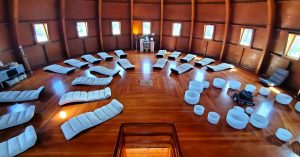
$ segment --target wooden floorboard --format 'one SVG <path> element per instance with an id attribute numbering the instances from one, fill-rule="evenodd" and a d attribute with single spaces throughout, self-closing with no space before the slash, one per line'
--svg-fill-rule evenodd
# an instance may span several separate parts
<path id="1" fill-rule="evenodd" d="M 36 89 L 41 86 L 47 87 L 39 100 L 30 102 L 22 103 L 15 107 L 10 107 L 15 104 L 8 103 L 0 105 L 0 113 L 2 114 L 20 109 L 25 106 L 32 104 L 36 105 L 36 114 L 32 120 L 25 124 L 0 131 L 0 141 L 4 141 L 22 132 L 27 125 L 32 125 L 37 129 L 38 139 L 36 146 L 25 152 L 20 156 L 112 156 L 112 154 L 119 129 L 121 123 L 130 122 L 170 122 L 175 124 L 184 156 L 191 157 L 201 156 L 202 157 L 255 157 L 259 156 L 264 157 L 291 157 L 300 151 L 299 144 L 295 146 L 294 142 L 300 131 L 300 125 L 299 114 L 293 109 L 296 99 L 290 106 L 284 106 L 280 105 L 275 102 L 271 111 L 271 121 L 269 125 L 266 129 L 256 129 L 250 123 L 244 130 L 236 130 L 232 128 L 226 123 L 225 119 L 227 111 L 235 105 L 230 97 L 235 91 L 229 91 L 227 96 L 220 96 L 221 90 L 213 87 L 212 82 L 215 77 L 220 77 L 229 80 L 240 80 L 243 84 L 242 89 L 248 82 L 256 85 L 257 89 L 262 86 L 258 81 L 257 76 L 251 72 L 241 68 L 219 72 L 202 72 L 199 66 L 190 71 L 182 75 L 178 75 L 171 73 L 170 68 L 181 64 L 179 60 L 175 61 L 170 60 L 163 70 L 153 70 L 152 67 L 156 60 L 154 53 L 140 53 L 133 51 L 128 51 L 128 59 L 137 67 L 133 70 L 123 70 L 120 66 L 116 64 L 117 57 L 112 61 L 103 61 L 97 65 L 102 65 L 111 68 L 116 68 L 121 69 L 120 75 L 115 76 L 110 86 L 112 90 L 112 97 L 106 100 L 88 103 L 76 104 L 60 107 L 58 104 L 59 99 L 65 92 L 78 90 L 89 91 L 104 88 L 104 86 L 71 86 L 72 79 L 82 75 L 104 77 L 104 76 L 86 71 L 89 68 L 78 69 L 73 73 L 69 75 L 62 75 L 36 70 L 33 75 L 23 82 L 7 90 L 17 90 Z M 61 132 L 60 125 L 72 117 L 85 112 L 91 111 L 108 103 L 113 99 L 117 99 L 124 105 L 124 109 L 122 113 L 116 117 L 100 125 L 90 129 L 82 133 L 69 141 L 66 140 Z M 196 116 L 193 112 L 193 107 L 184 102 L 183 96 L 190 80 L 201 80 L 202 76 L 212 84 L 201 94 L 200 104 L 206 107 L 204 116 Z M 283 143 L 279 141 L 273 136 L 277 128 L 286 126 L 294 135 L 293 141 L 287 143 Z M 219 124 L 213 126 L 207 122 L 206 118 L 209 111 L 214 111 L 220 113 L 221 117 Z M 275 93 L 273 93 L 267 98 L 255 93 L 256 110 L 260 108 L 262 102 L 274 102 Z M 140 80 L 153 80 L 153 86 L 140 86 Z M 67 113 L 66 119 L 60 118 L 59 114 L 62 110 Z"/>

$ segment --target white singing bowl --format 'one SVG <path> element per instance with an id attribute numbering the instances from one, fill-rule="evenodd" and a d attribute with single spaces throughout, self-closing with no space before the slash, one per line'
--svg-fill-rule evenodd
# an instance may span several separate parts
<path id="1" fill-rule="evenodd" d="M 250 115 L 254 112 L 254 109 L 251 107 L 247 107 L 246 109 L 246 113 Z"/>
<path id="2" fill-rule="evenodd" d="M 231 80 L 229 84 L 229 88 L 235 90 L 240 90 L 242 83 L 236 80 Z"/>
<path id="3" fill-rule="evenodd" d="M 279 128 L 278 130 L 277 128 L 276 134 L 275 132 L 276 137 L 282 141 L 287 142 L 290 140 L 291 140 L 292 136 L 293 136 L 291 132 L 288 130 L 283 128 Z"/>
<path id="4" fill-rule="evenodd" d="M 242 107 L 238 106 L 234 106 L 234 108 L 233 109 L 238 111 L 241 112 L 245 112 L 245 111 Z"/>
<path id="5" fill-rule="evenodd" d="M 276 99 L 277 102 L 281 104 L 286 105 L 290 104 L 293 99 L 292 97 L 286 94 L 280 93 L 278 94 L 277 94 L 275 99 Z"/>
<path id="6" fill-rule="evenodd" d="M 213 86 L 217 88 L 221 88 L 225 87 L 226 83 L 226 81 L 224 79 L 220 78 L 215 78 L 213 82 Z"/>
<path id="7" fill-rule="evenodd" d="M 205 109 L 206 108 L 201 105 L 195 105 L 194 108 L 194 112 L 196 115 L 200 115 L 199 116 L 204 114 Z"/>
<path id="8" fill-rule="evenodd" d="M 194 105 L 198 103 L 200 99 L 200 93 L 193 90 L 187 90 L 185 93 L 184 99 L 186 103 L 191 104 L 189 105 Z"/>
<path id="9" fill-rule="evenodd" d="M 203 91 L 203 83 L 198 81 L 190 81 L 189 84 L 189 90 L 194 90 L 200 93 L 204 92 Z"/>
<path id="10" fill-rule="evenodd" d="M 244 129 L 247 125 L 249 121 L 249 117 L 246 113 L 242 112 L 241 112 L 238 110 L 232 109 L 228 111 L 226 118 L 226 122 L 232 127 L 236 129 Z"/>
<path id="11" fill-rule="evenodd" d="M 295 106 L 296 111 L 300 112 L 300 101 L 298 101 Z"/>
<path id="12" fill-rule="evenodd" d="M 251 84 L 248 84 L 245 86 L 245 90 L 249 92 L 254 93 L 256 90 L 256 86 L 255 86 Z"/>
<path id="13" fill-rule="evenodd" d="M 261 87 L 259 90 L 259 94 L 263 95 L 264 96 L 268 96 L 270 94 L 271 90 L 265 87 Z"/>
<path id="14" fill-rule="evenodd" d="M 262 129 L 262 128 L 266 128 L 268 126 L 269 122 L 269 120 L 265 117 L 261 115 L 257 114 L 252 114 L 250 117 L 250 122 L 254 127 Z"/>
<path id="15" fill-rule="evenodd" d="M 209 112 L 208 115 L 207 120 L 212 124 L 217 124 L 218 123 L 220 119 L 220 115 L 218 113 L 214 112 Z"/>

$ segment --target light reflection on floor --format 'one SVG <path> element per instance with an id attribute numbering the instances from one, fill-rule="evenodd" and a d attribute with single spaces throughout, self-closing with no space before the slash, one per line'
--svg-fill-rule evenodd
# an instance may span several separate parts
<path id="1" fill-rule="evenodd" d="M 265 102 L 263 103 L 259 105 L 258 105 L 254 113 L 258 114 L 264 117 L 265 117 L 270 120 L 273 109 L 273 104 L 270 102 Z"/>
<path id="2" fill-rule="evenodd" d="M 200 81 L 201 82 L 205 80 L 206 72 L 205 70 L 196 70 L 196 73 L 194 79 L 196 81 Z"/>
<path id="3" fill-rule="evenodd" d="M 57 95 L 62 95 L 67 92 L 66 89 L 68 88 L 64 85 L 66 84 L 61 80 L 57 79 L 54 79 L 51 84 L 52 84 L 52 88 Z"/>

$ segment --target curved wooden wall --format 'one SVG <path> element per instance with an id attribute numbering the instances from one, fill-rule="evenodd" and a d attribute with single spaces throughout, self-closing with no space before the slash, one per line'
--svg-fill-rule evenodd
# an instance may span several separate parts
<path id="1" fill-rule="evenodd" d="M 6 62 L 17 61 L 22 62 L 18 50 L 18 46 L 23 46 L 31 68 L 36 68 L 68 58 L 88 53 L 94 53 L 101 50 L 106 51 L 117 49 L 135 49 L 135 42 L 141 34 L 141 27 L 142 21 L 152 21 L 152 30 L 155 34 L 156 48 L 194 53 L 220 59 L 249 69 L 257 73 L 272 74 L 276 67 L 289 68 L 292 72 L 288 85 L 296 89 L 300 88 L 299 73 L 299 61 L 292 60 L 283 56 L 287 37 L 289 32 L 300 32 L 299 12 L 300 1 L 296 0 L 45 0 L 41 1 L 35 0 L 0 0 L 0 59 Z M 35 43 L 32 25 L 36 22 L 47 22 L 51 41 L 45 44 Z M 255 28 L 255 36 L 251 47 L 239 46 L 240 30 L 243 27 Z M 77 38 L 76 25 L 78 21 L 88 21 L 89 33 L 88 38 Z M 204 24 L 212 24 L 216 26 L 215 34 L 213 40 L 207 40 L 203 39 Z M 111 25 L 112 20 L 122 21 L 122 32 L 121 36 L 112 36 Z M 182 22 L 182 31 L 180 37 L 172 37 L 172 22 Z M 139 31 L 135 31 L 137 27 Z"/>

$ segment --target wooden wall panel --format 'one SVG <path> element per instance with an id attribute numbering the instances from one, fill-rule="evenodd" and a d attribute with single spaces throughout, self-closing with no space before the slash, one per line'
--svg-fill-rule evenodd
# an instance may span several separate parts
<path id="1" fill-rule="evenodd" d="M 219 58 L 222 47 L 222 42 L 209 41 L 207 46 L 207 50 L 206 55 L 211 57 L 218 58 Z"/>
<path id="2" fill-rule="evenodd" d="M 116 50 L 117 48 L 117 42 L 116 37 L 112 36 L 103 36 L 103 46 L 104 46 L 103 50 L 105 51 L 109 51 Z"/>
<path id="3" fill-rule="evenodd" d="M 247 67 L 253 70 L 255 70 L 257 68 L 258 64 L 257 60 L 261 57 L 262 51 L 258 50 L 256 50 L 249 48 L 245 48 L 243 54 L 242 59 L 240 64 L 243 66 Z"/>
<path id="4" fill-rule="evenodd" d="M 237 25 L 234 25 L 230 27 L 229 36 L 229 40 L 228 38 L 229 43 L 238 44 L 239 44 L 241 30 L 241 26 Z"/>
<path id="5" fill-rule="evenodd" d="M 45 45 L 45 49 L 48 59 L 49 63 L 57 62 L 62 60 L 64 59 L 63 52 L 62 54 L 63 50 L 62 45 L 60 41 L 55 41 L 57 42 L 52 42 L 48 43 Z"/>
<path id="6" fill-rule="evenodd" d="M 224 22 L 225 20 L 225 4 L 196 4 L 195 7 L 195 19 L 196 21 L 209 22 Z"/>
<path id="7" fill-rule="evenodd" d="M 176 47 L 176 38 L 167 36 L 163 36 L 163 40 L 162 38 L 163 42 L 162 49 L 165 49 L 169 51 L 174 51 Z"/>
<path id="8" fill-rule="evenodd" d="M 47 63 L 47 59 L 44 51 L 42 45 L 35 45 L 31 46 L 23 47 L 24 52 L 27 58 L 29 64 L 32 69 L 36 69 L 46 65 Z"/>
<path id="9" fill-rule="evenodd" d="M 205 55 L 206 53 L 207 42 L 206 40 L 198 39 L 194 38 L 193 40 L 192 49 L 193 53 L 199 54 L 201 55 Z"/>
<path id="10" fill-rule="evenodd" d="M 69 39 L 68 42 L 68 44 L 70 52 L 71 57 L 76 57 L 84 54 L 85 52 L 84 46 L 83 44 L 83 40 L 81 39 Z"/>
<path id="11" fill-rule="evenodd" d="M 226 48 L 226 59 L 224 59 L 230 62 L 235 64 L 239 64 L 240 60 L 241 60 L 243 48 L 240 47 L 236 45 L 227 45 Z"/>
<path id="12" fill-rule="evenodd" d="M 23 20 L 27 21 L 46 20 L 51 20 L 58 19 L 59 17 L 58 2 L 60 1 L 54 0 L 19 0 L 19 17 L 21 21 Z M 79 0 L 75 0 L 77 1 Z"/>
<path id="13" fill-rule="evenodd" d="M 288 32 L 286 31 L 278 31 L 280 30 L 276 31 L 274 35 L 273 36 L 271 51 L 276 54 L 283 55 L 285 50 L 286 45 L 288 38 Z"/>
<path id="14" fill-rule="evenodd" d="M 7 0 L 0 0 L 0 22 L 8 22 L 8 12 L 7 8 L 8 8 Z"/>
<path id="15" fill-rule="evenodd" d="M 299 22 L 300 16 L 300 12 L 299 7 L 300 9 L 300 5 L 299 1 L 295 0 L 296 1 L 280 1 L 277 6 L 278 6 L 277 16 L 278 26 L 280 28 L 292 29 L 296 29 L 300 30 L 300 20 Z"/>
<path id="16" fill-rule="evenodd" d="M 271 63 L 268 68 L 266 72 L 267 75 L 270 76 L 274 73 L 277 68 L 281 68 L 286 69 L 289 67 L 290 63 L 290 61 L 289 60 L 276 55 L 271 55 L 269 56 L 270 58 L 270 63 Z"/>
<path id="17" fill-rule="evenodd" d="M 252 3 L 232 3 L 232 13 L 233 11 L 232 18 L 232 22 L 235 24 L 258 25 L 266 25 L 267 23 L 267 14 L 268 16 L 267 9 L 267 3 L 265 2 L 254 2 Z"/>
<path id="18" fill-rule="evenodd" d="M 34 40 L 33 27 L 31 23 L 27 22 L 20 22 L 19 25 L 21 41 L 22 46 L 25 46 L 34 45 Z"/>
<path id="19" fill-rule="evenodd" d="M 77 38 L 78 34 L 77 36 L 76 24 L 76 21 L 66 21 L 66 34 L 67 38 Z"/>
<path id="20" fill-rule="evenodd" d="M 191 15 L 191 5 L 189 4 L 164 4 L 164 19 L 167 20 L 184 21 L 190 21 Z"/>
<path id="21" fill-rule="evenodd" d="M 300 90 L 300 78 L 299 80 L 300 74 L 300 62 L 298 61 L 293 60 L 291 64 L 289 69 L 291 74 L 290 75 L 290 76 L 287 81 L 286 81 L 289 87 L 298 90 L 296 91 Z"/>
<path id="22" fill-rule="evenodd" d="M 178 51 L 184 52 L 188 52 L 189 44 L 189 38 L 184 38 L 180 37 L 176 39 L 176 48 L 174 48 Z"/>
<path id="23" fill-rule="evenodd" d="M 189 37 L 190 35 L 191 22 L 182 22 L 182 26 L 181 35 L 183 37 Z"/>
<path id="24" fill-rule="evenodd" d="M 215 25 L 214 40 L 219 41 L 223 41 L 224 32 L 225 26 L 224 28 L 224 24 L 215 24 Z M 202 30 L 204 30 L 203 28 Z"/>
<path id="25" fill-rule="evenodd" d="M 199 22 L 195 22 L 194 29 L 194 33 L 193 37 L 199 38 L 203 38 L 204 34 L 204 23 Z"/>
<path id="26" fill-rule="evenodd" d="M 83 39 L 86 51 L 85 53 L 95 53 L 99 51 L 99 48 L 98 41 L 97 37 L 87 37 L 89 38 L 85 38 Z"/>
<path id="27" fill-rule="evenodd" d="M 0 52 L 5 51 L 11 49 L 13 49 L 13 45 L 11 41 L 12 41 L 9 29 L 9 25 L 7 24 L 0 24 Z"/>
<path id="28" fill-rule="evenodd" d="M 66 9 L 65 7 L 66 15 L 66 19 L 97 19 L 97 0 L 66 0 Z"/>
<path id="29" fill-rule="evenodd" d="M 131 46 L 130 41 L 131 43 L 130 37 L 128 34 L 127 36 L 123 36 L 117 37 L 117 42 L 118 44 L 116 49 L 121 49 L 126 50 L 130 49 L 130 44 Z"/>
<path id="30" fill-rule="evenodd" d="M 164 21 L 163 23 L 164 27 L 163 28 L 163 33 L 162 31 L 163 35 L 172 36 L 172 23 L 174 22 L 168 21 Z"/>
<path id="31" fill-rule="evenodd" d="M 160 20 L 160 4 L 149 4 L 135 3 L 133 9 L 133 18 L 136 19 L 155 20 Z"/>
<path id="32" fill-rule="evenodd" d="M 49 36 L 51 41 L 53 41 L 62 40 L 61 36 L 61 32 L 60 23 L 57 21 L 49 21 L 48 23 L 47 21 Z"/>
<path id="33" fill-rule="evenodd" d="M 255 28 L 254 33 L 253 44 L 252 46 L 253 48 L 262 49 L 265 47 L 267 40 L 266 28 Z"/>
<path id="34" fill-rule="evenodd" d="M 119 3 L 103 2 L 102 11 L 102 18 L 105 19 L 116 19 L 114 20 L 128 19 L 129 21 L 130 17 L 130 3 Z"/>
<path id="35" fill-rule="evenodd" d="M 98 35 L 98 27 L 97 29 L 98 26 L 97 21 L 87 21 L 88 23 L 88 36 L 90 37 L 94 37 Z"/>
<path id="36" fill-rule="evenodd" d="M 16 52 L 13 50 L 8 50 L 10 51 L 5 51 L 1 52 L 0 50 L 0 59 L 4 64 L 8 64 L 8 63 L 17 61 L 17 59 L 14 53 Z"/>

